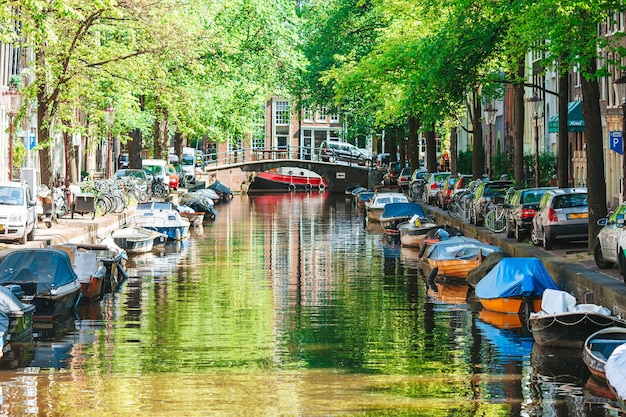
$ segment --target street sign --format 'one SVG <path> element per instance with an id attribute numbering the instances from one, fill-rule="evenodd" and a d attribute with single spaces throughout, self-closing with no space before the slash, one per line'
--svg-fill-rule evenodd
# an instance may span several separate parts
<path id="1" fill-rule="evenodd" d="M 28 149 L 31 150 L 36 146 L 35 139 L 35 133 L 31 133 L 33 132 L 29 133 L 29 138 Z"/>
<path id="2" fill-rule="evenodd" d="M 623 151 L 622 138 L 622 132 L 620 131 L 613 131 L 609 132 L 609 142 L 610 150 L 614 151 L 621 155 Z"/>

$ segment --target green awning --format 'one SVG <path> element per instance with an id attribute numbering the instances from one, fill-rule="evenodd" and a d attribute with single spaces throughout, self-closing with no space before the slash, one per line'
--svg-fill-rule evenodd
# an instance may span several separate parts
<path id="1" fill-rule="evenodd" d="M 582 101 L 575 101 L 568 103 L 568 132 L 580 132 L 584 131 L 584 119 L 582 113 Z M 550 119 L 548 127 L 548 132 L 558 132 L 558 125 L 559 115 L 557 114 Z"/>

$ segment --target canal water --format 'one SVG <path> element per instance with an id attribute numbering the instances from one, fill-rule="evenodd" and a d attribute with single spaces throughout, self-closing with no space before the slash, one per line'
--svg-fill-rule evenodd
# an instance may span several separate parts
<path id="1" fill-rule="evenodd" d="M 483 313 L 475 302 L 466 302 L 467 286 L 428 281 L 416 251 L 385 240 L 376 225 L 367 224 L 361 212 L 344 195 L 304 194 L 237 196 L 229 204 L 217 207 L 217 220 L 195 229 L 189 241 L 128 260 L 128 279 L 118 293 L 108 294 L 101 302 L 80 307 L 77 318 L 36 324 L 34 343 L 12 346 L 0 363 L 0 415 L 99 416 L 618 416 L 617 407 L 607 399 L 607 389 L 592 383 L 578 351 L 538 349 L 516 319 Z"/>

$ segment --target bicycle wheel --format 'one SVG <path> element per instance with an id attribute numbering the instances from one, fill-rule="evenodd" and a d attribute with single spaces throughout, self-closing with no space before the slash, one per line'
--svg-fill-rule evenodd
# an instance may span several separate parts
<path id="1" fill-rule="evenodd" d="M 504 210 L 502 207 L 496 206 L 490 209 L 485 216 L 485 226 L 491 231 L 495 233 L 499 233 L 504 231 L 506 225 L 505 221 Z"/>

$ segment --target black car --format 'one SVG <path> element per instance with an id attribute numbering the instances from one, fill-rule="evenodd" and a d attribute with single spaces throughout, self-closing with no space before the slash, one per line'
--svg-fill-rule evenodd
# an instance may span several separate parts
<path id="1" fill-rule="evenodd" d="M 525 237 L 529 235 L 532 228 L 533 219 L 539 206 L 539 202 L 547 190 L 554 189 L 554 187 L 542 187 L 538 188 L 532 188 L 516 190 L 505 207 L 507 209 L 506 214 L 506 235 L 510 238 L 515 237 L 518 242 L 521 242 Z"/>

